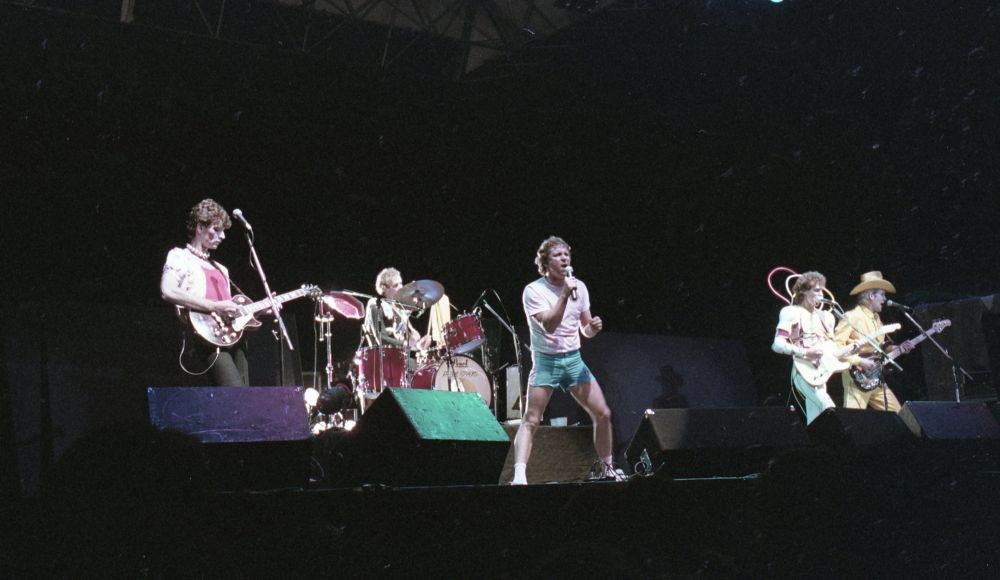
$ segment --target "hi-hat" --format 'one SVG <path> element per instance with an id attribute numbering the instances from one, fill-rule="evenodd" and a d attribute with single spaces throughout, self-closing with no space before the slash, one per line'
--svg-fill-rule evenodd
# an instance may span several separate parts
<path id="1" fill-rule="evenodd" d="M 399 289 L 393 297 L 392 300 L 406 306 L 419 309 L 423 309 L 431 306 L 440 300 L 444 293 L 444 288 L 440 283 L 430 280 L 417 280 L 405 285 Z"/>

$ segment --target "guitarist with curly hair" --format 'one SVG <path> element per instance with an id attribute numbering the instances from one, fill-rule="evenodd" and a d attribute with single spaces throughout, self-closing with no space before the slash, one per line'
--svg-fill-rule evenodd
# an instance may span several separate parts
<path id="1" fill-rule="evenodd" d="M 169 251 L 161 274 L 160 291 L 165 301 L 189 312 L 203 313 L 225 319 L 233 318 L 240 313 L 240 305 L 233 300 L 228 270 L 209 256 L 219 247 L 232 223 L 227 211 L 213 199 L 204 199 L 190 209 L 186 223 L 189 241 L 184 247 L 176 247 Z M 182 368 L 190 374 L 203 374 L 209 366 L 215 386 L 245 386 L 249 383 L 247 356 L 241 342 L 222 346 L 208 344 L 195 338 L 188 331 L 182 351 Z"/>

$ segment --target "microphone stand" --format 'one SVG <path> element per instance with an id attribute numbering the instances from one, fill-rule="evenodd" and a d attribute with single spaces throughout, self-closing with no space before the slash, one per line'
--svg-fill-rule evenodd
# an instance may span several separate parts
<path id="1" fill-rule="evenodd" d="M 920 330 L 920 334 L 929 341 L 951 362 L 952 368 L 952 375 L 955 388 L 955 402 L 959 405 L 961 402 L 960 390 L 962 385 L 959 376 L 959 372 L 965 378 L 973 381 L 973 377 L 958 364 L 946 349 L 917 322 L 906 310 L 902 310 L 903 314 L 914 326 Z"/>
<path id="2" fill-rule="evenodd" d="M 251 230 L 248 229 L 245 234 L 250 251 L 251 263 L 254 268 L 258 273 L 269 302 L 271 306 L 271 310 L 274 315 L 279 327 L 279 330 L 287 345 L 290 351 L 294 351 L 294 347 L 292 343 L 280 311 L 279 303 L 274 299 L 274 295 L 269 286 L 265 272 L 256 251 Z M 283 353 L 279 353 L 279 366 L 281 374 L 280 380 L 284 385 L 285 377 L 285 363 Z"/>

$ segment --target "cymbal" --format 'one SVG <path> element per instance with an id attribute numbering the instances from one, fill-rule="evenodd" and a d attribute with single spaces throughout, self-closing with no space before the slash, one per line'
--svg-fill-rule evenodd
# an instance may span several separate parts
<path id="1" fill-rule="evenodd" d="M 330 291 L 321 297 L 320 302 L 320 309 L 322 314 L 327 315 L 331 315 L 335 312 L 345 318 L 354 319 L 362 319 L 365 315 L 365 309 L 361 302 L 354 297 L 351 292 Z"/>
<path id="2" fill-rule="evenodd" d="M 392 299 L 397 302 L 407 306 L 422 309 L 431 306 L 440 300 L 444 293 L 444 288 L 440 283 L 430 280 L 417 280 L 405 285 L 398 290 Z"/>

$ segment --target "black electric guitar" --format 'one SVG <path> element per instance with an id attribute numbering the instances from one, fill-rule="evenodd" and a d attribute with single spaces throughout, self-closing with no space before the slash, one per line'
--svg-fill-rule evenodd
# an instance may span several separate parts
<path id="1" fill-rule="evenodd" d="M 231 299 L 240 306 L 239 313 L 233 317 L 227 317 L 214 313 L 199 312 L 178 308 L 178 314 L 186 320 L 196 335 L 213 346 L 226 347 L 236 344 L 242 336 L 245 329 L 259 327 L 262 323 L 256 319 L 254 315 L 259 312 L 271 308 L 273 301 L 266 299 L 254 302 L 243 295 L 236 295 Z M 300 289 L 273 296 L 274 302 L 278 304 L 306 296 L 316 298 L 323 293 L 316 285 L 304 285 Z"/>
<path id="2" fill-rule="evenodd" d="M 870 371 L 866 372 L 858 367 L 851 367 L 850 372 L 852 378 L 860 390 L 867 392 L 874 390 L 884 384 L 883 378 L 883 374 L 886 361 L 880 356 L 875 362 L 875 367 Z M 951 325 L 951 321 L 947 319 L 934 322 L 931 328 L 927 332 L 909 340 L 910 344 L 915 346 L 931 335 L 942 331 L 946 328 Z M 887 354 L 888 359 L 894 360 L 904 353 L 898 348 Z"/>
<path id="3" fill-rule="evenodd" d="M 818 387 L 825 385 L 833 373 L 839 372 L 849 368 L 850 364 L 842 359 L 854 351 L 864 341 L 858 341 L 843 347 L 832 341 L 825 341 L 817 346 L 824 352 L 816 358 L 794 357 L 794 365 L 800 376 L 813 386 Z M 901 327 L 899 322 L 881 327 L 874 335 L 873 339 L 897 330 Z"/>

